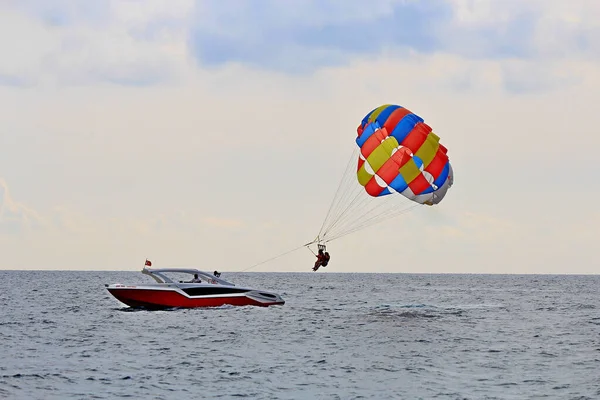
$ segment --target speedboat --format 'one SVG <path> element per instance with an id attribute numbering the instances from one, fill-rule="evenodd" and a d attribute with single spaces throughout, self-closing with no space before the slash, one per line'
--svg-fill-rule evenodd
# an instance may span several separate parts
<path id="1" fill-rule="evenodd" d="M 219 307 L 224 305 L 241 306 L 261 306 L 282 305 L 286 302 L 277 294 L 266 291 L 237 286 L 223 279 L 219 278 L 220 274 L 216 270 L 213 274 L 196 269 L 176 268 L 165 268 L 153 269 L 144 267 L 141 272 L 153 278 L 157 283 L 137 285 L 111 284 L 104 284 L 108 291 L 121 302 L 133 308 L 158 309 L 173 308 Z M 195 278 L 188 281 L 174 280 L 165 275 L 167 273 L 181 273 L 190 275 Z"/>

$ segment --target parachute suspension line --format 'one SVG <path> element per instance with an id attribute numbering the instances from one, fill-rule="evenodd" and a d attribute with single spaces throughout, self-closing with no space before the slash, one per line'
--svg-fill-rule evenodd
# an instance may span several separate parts
<path id="1" fill-rule="evenodd" d="M 356 148 L 352 154 L 350 159 L 349 166 L 346 170 L 340 184 L 340 189 L 331 208 L 333 212 L 328 214 L 328 220 L 324 223 L 319 235 L 320 238 L 326 238 L 331 230 L 342 222 L 349 215 L 351 218 L 356 210 L 366 199 L 361 198 L 364 194 L 364 188 L 355 182 L 356 177 L 356 173 L 354 169 L 349 167 L 356 162 L 359 150 L 360 149 Z"/>
<path id="2" fill-rule="evenodd" d="M 304 247 L 308 247 L 311 244 L 315 243 L 315 241 L 303 245 L 295 248 L 265 260 L 255 264 L 249 267 L 237 272 L 244 272 L 256 267 L 279 258 L 294 252 Z"/>
<path id="3" fill-rule="evenodd" d="M 379 206 L 360 215 L 360 218 L 356 218 L 343 225 L 338 226 L 337 228 L 329 232 L 327 236 L 327 241 L 331 241 L 346 235 L 368 227 L 387 220 L 390 220 L 419 206 L 421 204 L 417 204 L 407 208 L 406 207 L 398 209 L 398 205 L 394 205 L 390 206 L 390 202 L 380 207 Z"/>
<path id="4" fill-rule="evenodd" d="M 362 186 L 356 184 L 359 188 L 359 195 L 364 196 L 364 201 L 354 203 L 356 206 L 341 219 L 338 221 L 339 225 L 333 224 L 326 233 L 327 236 L 340 236 L 345 230 L 350 229 L 354 230 L 353 226 L 356 225 L 363 227 L 364 225 L 369 226 L 373 223 L 378 223 L 380 220 L 389 219 L 396 215 L 399 211 L 403 214 L 403 210 L 398 210 L 399 207 L 406 208 L 408 205 L 406 199 L 398 196 L 390 195 L 386 198 L 382 198 L 373 204 L 373 198 L 365 193 Z M 366 211 L 357 210 L 363 203 L 369 205 L 370 209 Z M 421 204 L 417 204 L 413 206 L 418 206 Z"/>
<path id="5" fill-rule="evenodd" d="M 403 214 L 407 213 L 420 206 L 420 204 L 417 204 L 408 208 L 400 210 L 396 210 L 395 212 L 389 214 L 385 213 L 372 217 L 366 221 L 359 225 L 335 235 L 327 239 L 327 241 L 335 240 L 350 234 L 366 228 L 377 224 L 386 220 L 390 220 L 395 218 Z"/>
<path id="6" fill-rule="evenodd" d="M 350 200 L 349 204 L 342 209 L 338 216 L 323 234 L 323 237 L 328 237 L 332 231 L 336 229 L 334 228 L 343 229 L 339 227 L 352 222 L 352 219 L 357 219 L 357 215 L 356 213 L 365 202 L 361 197 L 360 189 L 357 193 L 347 196 Z"/>
<path id="7" fill-rule="evenodd" d="M 410 202 L 402 196 L 391 194 L 375 201 L 356 180 L 356 166 L 360 149 L 355 146 L 327 213 L 317 237 L 313 243 L 326 243 L 405 213 L 419 206 L 420 204 L 409 206 Z"/>
<path id="8" fill-rule="evenodd" d="M 355 193 L 349 196 L 350 202 L 347 206 L 340 214 L 337 220 L 330 226 L 328 230 L 325 234 L 329 233 L 335 226 L 348 221 L 347 219 L 356 218 L 356 214 L 354 213 L 361 205 L 366 203 L 366 200 L 372 200 L 365 196 L 363 187 L 354 183 L 353 187 Z M 383 204 L 379 203 L 376 208 L 377 208 Z"/>
<path id="9" fill-rule="evenodd" d="M 358 150 L 356 147 L 354 151 L 350 157 L 335 194 L 333 198 L 325 218 L 323 222 L 320 230 L 317 236 L 317 240 L 322 236 L 323 231 L 330 219 L 336 220 L 339 217 L 336 215 L 338 212 L 339 204 L 343 203 L 346 198 L 346 194 L 344 190 L 350 186 L 348 184 L 349 178 L 353 175 L 349 173 L 352 169 L 352 165 L 354 164 Z M 332 213 L 333 210 L 337 210 L 333 214 Z M 335 215 L 335 217 L 331 216 Z"/>

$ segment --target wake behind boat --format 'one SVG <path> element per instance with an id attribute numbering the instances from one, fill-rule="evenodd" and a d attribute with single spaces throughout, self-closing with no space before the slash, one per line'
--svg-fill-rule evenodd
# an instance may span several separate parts
<path id="1" fill-rule="evenodd" d="M 261 306 L 282 305 L 286 302 L 277 294 L 271 292 L 244 287 L 239 287 L 229 282 L 219 278 L 220 274 L 216 273 L 212 274 L 197 269 L 177 268 L 170 268 L 152 269 L 145 266 L 141 272 L 153 278 L 158 283 L 138 285 L 105 284 L 106 289 L 117 299 L 132 308 L 159 309 L 179 307 L 183 308 L 216 307 L 225 305 L 240 306 Z M 187 274 L 195 278 L 189 281 L 177 281 L 167 277 L 167 273 L 180 273 Z"/>

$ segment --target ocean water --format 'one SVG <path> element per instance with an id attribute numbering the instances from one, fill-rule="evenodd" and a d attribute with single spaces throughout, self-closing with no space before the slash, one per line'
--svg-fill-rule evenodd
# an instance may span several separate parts
<path id="1" fill-rule="evenodd" d="M 415 274 L 224 273 L 222 277 L 235 283 L 279 292 L 288 302 L 283 306 L 154 311 L 133 311 L 116 300 L 104 289 L 104 283 L 132 283 L 151 282 L 150 277 L 134 272 L 0 271 L 0 399 L 239 399 L 600 399 L 600 276 L 419 275 Z"/>

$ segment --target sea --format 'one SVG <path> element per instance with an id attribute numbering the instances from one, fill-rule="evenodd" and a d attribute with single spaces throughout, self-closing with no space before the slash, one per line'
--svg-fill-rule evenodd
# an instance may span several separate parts
<path id="1" fill-rule="evenodd" d="M 223 307 L 211 309 L 133 310 L 117 301 L 105 288 L 104 283 L 147 283 L 153 280 L 137 271 L 0 271 L 0 399 L 271 399 L 600 399 L 600 276 L 336 273 L 225 273 L 221 277 L 237 284 L 274 291 L 285 297 L 286 305 L 270 307 Z"/>

